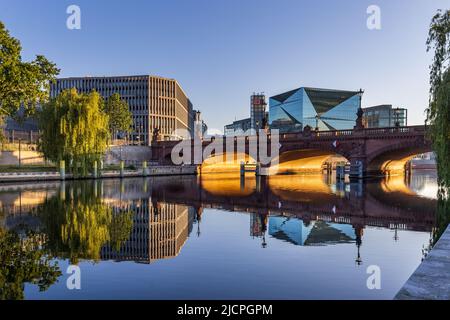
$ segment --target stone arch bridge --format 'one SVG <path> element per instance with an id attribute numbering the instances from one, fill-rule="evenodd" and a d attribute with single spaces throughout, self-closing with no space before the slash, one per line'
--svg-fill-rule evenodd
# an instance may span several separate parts
<path id="1" fill-rule="evenodd" d="M 311 131 L 308 126 L 304 131 L 293 133 L 282 133 L 275 135 L 274 131 L 251 136 L 233 137 L 217 137 L 177 141 L 153 141 L 152 146 L 152 161 L 162 164 L 193 164 L 201 166 L 214 165 L 219 166 L 230 162 L 238 165 L 242 160 L 261 164 L 260 175 L 271 175 L 281 168 L 285 171 L 322 171 L 323 164 L 333 157 L 350 162 L 350 175 L 361 177 L 376 175 L 383 175 L 405 170 L 406 165 L 415 155 L 431 151 L 431 141 L 427 138 L 425 126 L 409 126 L 407 127 L 378 128 L 328 131 Z M 272 160 L 269 164 L 262 161 L 268 158 Z"/>

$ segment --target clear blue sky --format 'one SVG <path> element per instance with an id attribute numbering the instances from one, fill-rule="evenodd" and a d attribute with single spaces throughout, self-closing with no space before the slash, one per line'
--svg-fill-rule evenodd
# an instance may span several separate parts
<path id="1" fill-rule="evenodd" d="M 223 129 L 223 125 L 237 119 L 249 116 L 249 95 L 255 91 L 263 91 L 269 96 L 302 86 L 344 89 L 364 89 L 363 106 L 387 103 L 409 108 L 409 124 L 422 124 L 428 99 L 428 68 L 432 56 L 426 53 L 425 43 L 430 19 L 438 8 L 450 9 L 450 0 L 337 0 L 333 1 L 281 0 L 163 0 L 156 1 L 48 0 L 0 0 L 0 17 L 12 34 L 22 41 L 24 59 L 32 59 L 35 54 L 44 54 L 61 68 L 61 76 L 151 74 L 174 78 L 179 81 L 210 127 Z M 72 3 L 81 7 L 82 30 L 67 30 L 66 25 L 66 7 Z M 381 30 L 370 30 L 366 27 L 367 7 L 376 3 L 381 9 Z"/>

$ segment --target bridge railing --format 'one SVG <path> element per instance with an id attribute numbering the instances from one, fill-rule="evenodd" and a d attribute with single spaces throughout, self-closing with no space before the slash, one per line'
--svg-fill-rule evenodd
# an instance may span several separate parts
<path id="1" fill-rule="evenodd" d="M 364 129 L 364 134 L 369 135 L 391 134 L 402 133 L 423 133 L 425 130 L 425 126 L 411 126 L 407 127 L 398 127 L 378 128 L 374 128 Z"/>
<path id="2" fill-rule="evenodd" d="M 336 137 L 349 137 L 358 133 L 358 139 L 362 136 L 376 136 L 381 137 L 388 134 L 419 134 L 423 135 L 426 129 L 424 125 L 418 125 L 416 126 L 395 127 L 375 128 L 368 128 L 360 130 L 347 129 L 343 130 L 317 131 L 311 131 L 307 132 L 303 131 L 296 132 L 280 133 L 280 138 L 283 140 L 296 140 L 308 138 L 314 138 L 333 139 Z M 213 141 L 219 138 L 230 138 L 227 136 L 219 136 L 217 137 L 213 136 L 202 139 L 202 143 Z M 159 141 L 157 142 L 171 146 L 175 145 L 181 141 L 169 140 L 171 141 Z M 243 136 L 243 137 L 247 143 L 249 140 L 249 136 Z M 237 137 L 234 137 L 236 142 Z M 270 138 L 270 132 L 269 134 L 269 140 Z"/>
<path id="3" fill-rule="evenodd" d="M 364 129 L 360 131 L 356 131 L 351 129 L 341 130 L 319 131 L 314 131 L 307 134 L 303 132 L 289 133 L 282 133 L 280 137 L 284 140 L 292 140 L 299 139 L 310 136 L 316 138 L 330 138 L 335 137 L 350 136 L 357 132 L 364 136 L 382 136 L 388 134 L 407 134 L 418 133 L 423 134 L 425 130 L 425 126 L 410 126 L 408 127 L 396 127 L 376 128 L 372 128 Z"/>
<path id="4" fill-rule="evenodd" d="M 331 131 L 320 131 L 315 133 L 315 134 L 317 137 L 342 136 L 347 136 L 352 134 L 353 132 L 353 130 L 335 130 Z"/>

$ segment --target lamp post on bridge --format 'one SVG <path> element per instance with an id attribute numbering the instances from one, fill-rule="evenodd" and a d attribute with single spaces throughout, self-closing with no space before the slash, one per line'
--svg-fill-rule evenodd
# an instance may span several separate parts
<path id="1" fill-rule="evenodd" d="M 356 122 L 354 128 L 355 131 L 364 129 L 363 117 L 364 113 L 363 109 L 362 108 L 362 95 L 364 92 L 361 88 L 358 93 L 359 99 L 359 107 L 356 114 L 357 116 Z"/>

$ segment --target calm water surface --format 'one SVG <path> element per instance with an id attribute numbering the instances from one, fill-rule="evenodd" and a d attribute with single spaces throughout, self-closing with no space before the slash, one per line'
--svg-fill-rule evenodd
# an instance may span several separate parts
<path id="1" fill-rule="evenodd" d="M 417 172 L 411 178 L 397 177 L 360 184 L 338 183 L 325 176 L 309 176 L 289 175 L 258 179 L 249 176 L 244 180 L 235 175 L 215 175 L 199 177 L 165 177 L 116 180 L 0 185 L 0 258 L 4 264 L 0 273 L 0 297 L 4 299 L 155 299 L 392 299 L 420 262 L 430 243 L 430 237 L 435 221 L 436 175 L 432 172 Z M 70 264 L 79 265 L 81 272 L 81 290 L 69 290 L 66 283 L 68 279 L 67 268 Z M 368 290 L 367 285 L 367 268 L 373 264 L 381 269 L 381 290 Z"/>

